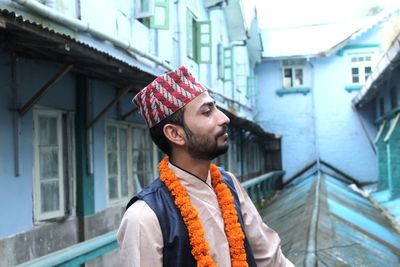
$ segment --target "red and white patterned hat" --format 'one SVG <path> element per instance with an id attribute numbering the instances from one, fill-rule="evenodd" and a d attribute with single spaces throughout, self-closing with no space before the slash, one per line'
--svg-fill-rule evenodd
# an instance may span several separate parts
<path id="1" fill-rule="evenodd" d="M 144 88 L 133 98 L 133 102 L 139 107 L 141 113 L 149 128 L 153 127 L 161 121 L 174 113 L 183 107 L 200 94 L 206 90 L 204 86 L 196 81 L 193 75 L 189 72 L 185 66 L 181 66 L 176 70 L 168 72 L 158 77 L 152 82 Z"/>

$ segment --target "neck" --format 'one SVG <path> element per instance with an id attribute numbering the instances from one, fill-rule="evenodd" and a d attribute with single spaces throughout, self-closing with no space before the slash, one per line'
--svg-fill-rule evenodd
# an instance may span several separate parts
<path id="1" fill-rule="evenodd" d="M 187 171 L 203 180 L 204 181 L 206 181 L 210 167 L 211 162 L 210 160 L 206 160 L 194 159 L 190 157 L 177 157 L 173 155 L 171 155 L 169 161 L 174 165 L 182 169 Z"/>

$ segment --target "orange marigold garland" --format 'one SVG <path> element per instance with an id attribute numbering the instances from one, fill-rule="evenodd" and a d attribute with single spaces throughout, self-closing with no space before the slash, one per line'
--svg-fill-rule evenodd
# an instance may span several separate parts
<path id="1" fill-rule="evenodd" d="M 177 207 L 180 212 L 189 234 L 189 241 L 192 248 L 191 252 L 200 267 L 216 266 L 210 254 L 210 250 L 204 234 L 204 230 L 199 218 L 197 210 L 191 204 L 189 196 L 186 190 L 180 182 L 177 176 L 170 169 L 168 165 L 168 157 L 165 157 L 159 164 L 160 179 L 167 187 L 173 196 Z M 246 252 L 244 246 L 244 234 L 240 225 L 234 203 L 234 199 L 229 189 L 222 180 L 222 176 L 219 170 L 215 164 L 211 164 L 211 173 L 212 185 L 216 194 L 225 226 L 225 230 L 229 245 L 232 266 L 237 267 L 248 266 L 246 259 Z"/>

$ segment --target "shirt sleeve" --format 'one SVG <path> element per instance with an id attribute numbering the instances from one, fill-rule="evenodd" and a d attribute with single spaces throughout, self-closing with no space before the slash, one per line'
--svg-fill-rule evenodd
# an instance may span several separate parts
<path id="1" fill-rule="evenodd" d="M 295 266 L 282 254 L 280 243 L 280 238 L 276 232 L 265 224 L 253 203 L 246 191 L 241 185 L 234 175 L 230 173 L 236 189 L 239 199 L 245 227 L 245 233 L 251 247 L 252 247 L 255 259 L 258 266 L 271 266 L 288 267 Z"/>
<path id="2" fill-rule="evenodd" d="M 123 217 L 117 233 L 117 238 L 120 248 L 121 267 L 136 267 L 143 266 L 162 267 L 162 262 L 163 240 L 160 226 L 157 217 L 152 209 L 142 200 L 137 200 L 132 206 L 128 208 Z"/>

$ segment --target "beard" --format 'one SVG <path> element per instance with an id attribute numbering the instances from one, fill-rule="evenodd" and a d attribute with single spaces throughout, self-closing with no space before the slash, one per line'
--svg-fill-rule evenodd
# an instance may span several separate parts
<path id="1" fill-rule="evenodd" d="M 194 134 L 184 123 L 183 128 L 187 137 L 188 147 L 188 151 L 191 156 L 196 159 L 205 160 L 212 160 L 223 154 L 225 154 L 228 150 L 229 146 L 228 141 L 222 145 L 218 145 L 218 138 L 224 135 L 228 131 L 228 127 L 226 125 L 216 134 L 215 134 L 214 138 L 210 138 L 206 135 Z"/>

